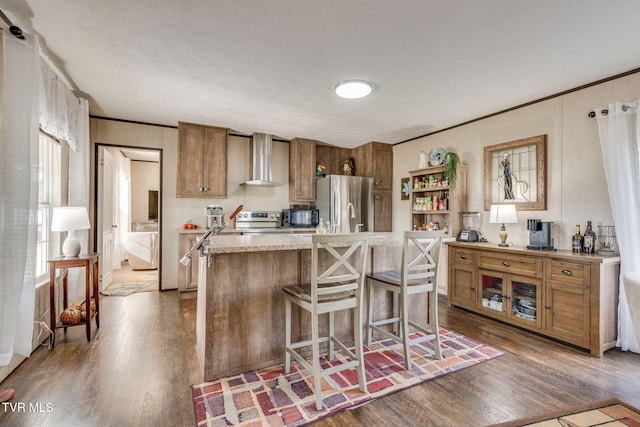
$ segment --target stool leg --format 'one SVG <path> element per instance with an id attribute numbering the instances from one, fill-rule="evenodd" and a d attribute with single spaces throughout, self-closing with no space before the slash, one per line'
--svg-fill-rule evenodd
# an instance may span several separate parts
<path id="1" fill-rule="evenodd" d="M 373 322 L 374 308 L 374 286 L 372 285 L 370 280 L 368 280 L 367 293 L 368 291 L 368 305 L 367 309 L 366 330 L 366 345 L 369 346 L 371 345 L 373 327 L 372 329 L 371 323 Z"/>
<path id="2" fill-rule="evenodd" d="M 400 310 L 401 330 L 403 341 L 405 355 L 406 367 L 409 372 L 412 364 L 411 359 L 409 334 L 408 323 L 407 310 L 408 303 L 407 298 L 404 292 L 402 292 L 399 297 L 400 301 Z"/>
<path id="3" fill-rule="evenodd" d="M 402 316 L 399 312 L 399 301 L 397 292 L 392 292 L 392 311 L 393 309 L 392 317 L 399 319 L 397 322 L 393 323 L 394 330 L 393 331 L 394 334 L 402 339 L 403 331 L 401 322 L 402 320 Z"/>
<path id="4" fill-rule="evenodd" d="M 363 393 L 367 393 L 365 370 L 365 363 L 363 355 L 362 328 L 362 309 L 361 305 L 357 305 L 354 309 L 354 332 L 355 354 L 358 361 L 357 371 L 359 384 L 359 388 Z"/>
<path id="5" fill-rule="evenodd" d="M 312 312 L 312 359 L 314 382 L 314 391 L 317 411 L 322 410 L 322 392 L 321 383 L 319 349 L 319 322 L 317 312 Z"/>
<path id="6" fill-rule="evenodd" d="M 440 343 L 439 325 L 438 316 L 438 303 L 437 290 L 428 293 L 429 303 L 429 326 L 434 336 L 432 341 L 435 355 L 436 359 L 440 360 L 442 359 L 442 355 Z"/>
<path id="7" fill-rule="evenodd" d="M 333 338 L 334 336 L 335 325 L 334 318 L 334 312 L 330 312 L 328 313 L 329 317 L 329 334 L 328 349 L 329 351 L 328 356 L 329 360 L 333 360 L 334 358 L 334 353 L 335 347 Z"/>
<path id="8" fill-rule="evenodd" d="M 285 368 L 285 372 L 288 373 L 290 372 L 291 362 L 291 355 L 288 350 L 291 345 L 291 301 L 287 298 L 285 298 Z"/>

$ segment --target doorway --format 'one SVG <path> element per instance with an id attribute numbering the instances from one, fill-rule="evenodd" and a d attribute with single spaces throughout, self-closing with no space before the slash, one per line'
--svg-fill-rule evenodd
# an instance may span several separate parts
<path id="1" fill-rule="evenodd" d="M 96 198 L 96 233 L 94 237 L 97 252 L 101 253 L 100 266 L 100 292 L 106 295 L 127 295 L 131 293 L 162 290 L 161 240 L 162 230 L 162 150 L 140 147 L 107 145 L 98 143 L 96 147 Z"/>

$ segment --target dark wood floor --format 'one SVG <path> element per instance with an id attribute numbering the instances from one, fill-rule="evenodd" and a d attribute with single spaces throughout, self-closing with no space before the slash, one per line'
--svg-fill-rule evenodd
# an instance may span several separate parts
<path id="1" fill-rule="evenodd" d="M 55 349 L 40 348 L 0 385 L 0 389 L 11 387 L 17 389 L 12 404 L 25 403 L 25 411 L 13 412 L 5 405 L 0 411 L 0 426 L 188 426 L 194 424 L 189 385 L 201 382 L 195 351 L 195 299 L 181 299 L 175 291 L 139 293 L 126 297 L 102 297 L 101 329 L 88 344 L 82 327 L 70 328 L 66 336 L 59 330 Z M 505 355 L 483 364 L 425 383 L 318 422 L 316 426 L 482 426 L 616 397 L 640 408 L 640 355 L 616 350 L 608 350 L 603 358 L 592 358 L 585 352 L 461 310 L 448 308 L 441 300 L 440 311 L 441 325 L 491 345 L 503 351 Z M 40 404 L 40 411 L 34 411 L 34 404 Z"/>

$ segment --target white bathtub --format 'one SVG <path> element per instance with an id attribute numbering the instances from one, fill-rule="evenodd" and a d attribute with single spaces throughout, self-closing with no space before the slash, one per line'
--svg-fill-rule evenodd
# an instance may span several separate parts
<path id="1" fill-rule="evenodd" d="M 152 232 L 131 232 L 127 233 L 127 238 L 125 246 L 130 267 L 135 270 L 149 270 L 158 268 L 158 247 L 159 243 L 157 230 Z"/>

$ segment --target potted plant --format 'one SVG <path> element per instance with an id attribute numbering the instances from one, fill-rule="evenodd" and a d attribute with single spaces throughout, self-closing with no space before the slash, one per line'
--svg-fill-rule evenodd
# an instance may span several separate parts
<path id="1" fill-rule="evenodd" d="M 452 191 L 455 190 L 456 183 L 457 179 L 457 169 L 460 159 L 457 153 L 451 152 L 447 152 L 445 156 L 444 163 L 445 174 L 447 178 L 450 187 Z"/>

